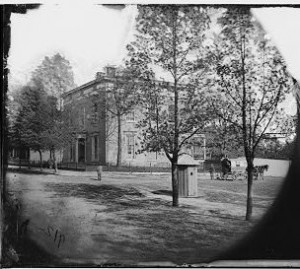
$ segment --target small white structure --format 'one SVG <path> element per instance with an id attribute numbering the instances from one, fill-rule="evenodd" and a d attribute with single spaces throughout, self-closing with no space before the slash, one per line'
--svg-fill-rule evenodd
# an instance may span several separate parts
<path id="1" fill-rule="evenodd" d="M 267 165 L 269 166 L 268 170 L 264 172 L 265 177 L 266 176 L 283 177 L 285 177 L 286 176 L 290 167 L 292 161 L 288 160 L 267 159 L 259 158 L 255 158 L 254 161 L 254 166 L 258 166 Z M 231 159 L 232 164 L 232 168 L 238 167 L 246 169 L 247 165 L 246 159 L 243 157 L 239 157 L 241 158 Z"/>
<path id="2" fill-rule="evenodd" d="M 101 181 L 102 177 L 102 173 L 103 169 L 102 166 L 98 166 L 97 168 L 97 172 L 98 180 Z"/>
<path id="3" fill-rule="evenodd" d="M 197 166 L 199 166 L 199 162 L 195 160 L 189 155 L 184 155 L 180 157 L 179 156 L 178 165 L 178 171 L 179 193 L 179 197 L 194 197 L 198 196 L 198 191 L 197 170 Z"/>

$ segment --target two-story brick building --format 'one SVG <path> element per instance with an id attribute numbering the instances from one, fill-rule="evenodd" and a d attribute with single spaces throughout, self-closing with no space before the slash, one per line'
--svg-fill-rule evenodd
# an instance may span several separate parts
<path id="1" fill-rule="evenodd" d="M 98 72 L 95 79 L 64 94 L 64 107 L 72 106 L 73 116 L 79 123 L 82 127 L 82 131 L 78 135 L 77 142 L 68 149 L 64 151 L 63 158 L 63 163 L 84 163 L 87 165 L 115 165 L 117 161 L 117 122 L 116 118 L 112 117 L 107 108 L 107 89 L 116 82 L 115 77 L 115 67 L 109 66 L 105 68 L 105 73 Z M 138 153 L 140 146 L 140 141 L 139 137 L 140 131 L 135 125 L 143 116 L 143 110 L 137 105 L 133 110 L 121 117 L 122 133 L 121 135 L 122 139 L 122 157 L 121 162 L 123 166 L 153 166 L 166 167 L 170 166 L 170 162 L 162 151 L 158 152 L 148 152 Z M 203 161 L 206 157 L 205 150 L 205 144 L 201 146 L 196 145 L 188 152 L 196 159 Z M 205 136 L 198 136 L 198 139 L 205 140 Z"/>

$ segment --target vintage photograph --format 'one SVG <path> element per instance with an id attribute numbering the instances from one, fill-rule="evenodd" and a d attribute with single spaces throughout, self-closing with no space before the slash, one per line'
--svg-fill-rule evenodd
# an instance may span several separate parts
<path id="1" fill-rule="evenodd" d="M 297 264 L 297 247 L 286 256 L 268 233 L 260 232 L 266 236 L 251 237 L 274 206 L 291 167 L 297 167 L 294 161 L 296 140 L 297 118 L 300 90 L 300 34 L 300 6 L 155 4 L 101 4 L 77 1 L 73 3 L 15 4 L 3 5 L 4 39 L 5 122 L 2 128 L 5 132 L 2 196 L 2 266 L 7 267 L 195 267 L 218 265 L 219 260 L 233 260 L 226 253 L 248 238 L 247 248 L 256 237 L 268 243 L 257 243 L 257 252 L 241 247 L 239 260 L 287 260 L 291 257 L 289 265 Z M 270 233 L 274 233 L 276 225 L 270 224 Z M 289 229 L 287 225 L 281 229 L 284 235 Z M 280 217 L 272 217 L 272 223 Z"/>

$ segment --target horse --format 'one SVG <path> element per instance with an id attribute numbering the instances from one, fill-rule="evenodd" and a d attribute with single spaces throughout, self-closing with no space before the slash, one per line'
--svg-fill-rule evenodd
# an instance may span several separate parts
<path id="1" fill-rule="evenodd" d="M 255 180 L 259 179 L 263 180 L 264 178 L 264 172 L 267 171 L 268 171 L 269 165 L 263 165 L 259 166 L 255 166 L 254 169 L 254 178 Z"/>

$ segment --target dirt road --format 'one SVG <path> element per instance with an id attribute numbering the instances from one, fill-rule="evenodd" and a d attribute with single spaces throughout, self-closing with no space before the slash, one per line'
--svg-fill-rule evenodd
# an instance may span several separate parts
<path id="1" fill-rule="evenodd" d="M 224 189 L 223 191 L 214 189 L 210 182 L 198 182 L 202 190 L 199 198 L 180 198 L 181 205 L 178 209 L 171 206 L 171 196 L 167 195 L 171 185 L 170 176 L 165 174 L 159 175 L 150 175 L 118 173 L 104 173 L 104 179 L 100 182 L 96 180 L 96 175 L 80 173 L 68 175 L 24 174 L 10 172 L 7 177 L 9 191 L 14 192 L 22 204 L 22 221 L 29 220 L 27 233 L 40 247 L 59 258 L 62 263 L 91 264 L 133 265 L 150 262 L 157 265 L 171 262 L 175 264 L 197 263 L 209 260 L 247 233 L 255 223 L 244 221 L 245 206 L 243 194 Z M 265 211 L 272 199 L 268 197 L 262 197 L 257 196 L 255 211 L 256 218 L 260 217 Z"/>

